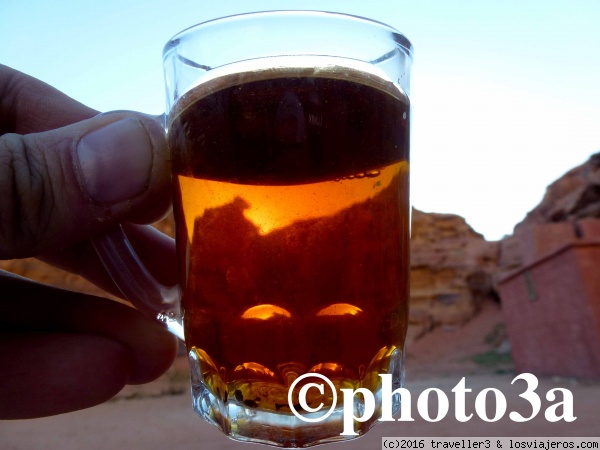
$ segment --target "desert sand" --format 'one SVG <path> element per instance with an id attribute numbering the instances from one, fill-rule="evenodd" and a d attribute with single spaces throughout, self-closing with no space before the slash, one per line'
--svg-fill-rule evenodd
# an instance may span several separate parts
<path id="1" fill-rule="evenodd" d="M 531 406 L 518 395 L 526 389 L 523 381 L 511 382 L 516 375 L 507 353 L 494 352 L 496 346 L 507 351 L 500 306 L 489 301 L 475 318 L 461 327 L 437 329 L 408 345 L 405 384 L 412 394 L 412 421 L 381 423 L 361 438 L 346 442 L 319 446 L 320 449 L 381 449 L 381 436 L 415 437 L 470 436 L 500 437 L 551 436 L 600 436 L 600 381 L 542 377 L 536 390 L 542 401 L 541 411 L 533 420 L 519 424 L 509 419 L 509 412 L 518 411 L 524 416 L 531 416 Z M 230 440 L 192 412 L 185 357 L 180 357 L 166 375 L 146 386 L 129 386 L 114 399 L 100 406 L 63 415 L 32 420 L 0 421 L 0 449 L 7 449 L 176 449 L 232 450 L 253 447 Z M 470 421 L 462 423 L 455 419 L 452 388 L 463 378 L 472 392 L 466 394 L 466 414 L 475 413 L 474 399 L 484 388 L 496 388 L 505 395 L 508 405 L 507 412 L 501 420 L 489 424 L 474 414 Z M 433 423 L 422 418 L 417 410 L 416 399 L 423 390 L 433 387 L 443 390 L 450 400 L 450 411 L 442 421 Z M 546 392 L 554 388 L 566 388 L 573 392 L 575 421 L 550 423 L 544 416 L 544 411 L 552 402 L 545 399 Z M 433 417 L 437 411 L 437 402 L 430 396 L 429 410 Z M 489 416 L 493 416 L 494 401 L 488 400 Z"/>

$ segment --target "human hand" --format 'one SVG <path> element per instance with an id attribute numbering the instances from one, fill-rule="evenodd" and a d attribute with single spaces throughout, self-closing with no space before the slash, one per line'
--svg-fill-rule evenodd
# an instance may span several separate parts
<path id="1" fill-rule="evenodd" d="M 34 256 L 83 276 L 109 292 L 119 294 L 97 257 L 88 239 L 121 222 L 149 223 L 165 215 L 170 203 L 169 163 L 163 129 L 152 117 L 130 112 L 116 112 L 100 115 L 42 82 L 0 64 L 0 260 Z M 164 330 L 129 307 L 109 300 L 49 287 L 0 271 L 0 361 L 0 419 L 30 418 L 62 413 L 96 405 L 112 397 L 126 384 L 146 383 L 162 374 L 172 363 L 176 350 L 176 340 Z M 176 280 L 173 242 L 169 239 L 144 225 L 127 225 L 128 235 L 145 262 L 161 281 L 173 284 Z"/>

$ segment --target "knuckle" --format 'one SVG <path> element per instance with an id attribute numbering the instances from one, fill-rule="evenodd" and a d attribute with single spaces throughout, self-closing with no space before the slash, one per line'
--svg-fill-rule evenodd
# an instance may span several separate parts
<path id="1" fill-rule="evenodd" d="M 23 253 L 35 246 L 44 230 L 48 229 L 54 207 L 52 189 L 48 188 L 49 183 L 45 169 L 44 153 L 36 148 L 35 141 L 23 136 L 11 133 L 0 136 L 0 190 L 2 197 L 0 204 L 0 258 L 30 256 Z"/>

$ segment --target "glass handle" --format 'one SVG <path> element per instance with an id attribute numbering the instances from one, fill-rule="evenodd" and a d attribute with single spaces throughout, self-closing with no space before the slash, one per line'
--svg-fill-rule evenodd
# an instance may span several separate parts
<path id="1" fill-rule="evenodd" d="M 145 315 L 160 322 L 165 328 L 180 339 L 184 340 L 183 328 L 180 307 L 180 289 L 178 285 L 172 286 L 166 286 L 160 283 L 151 275 L 134 250 L 121 225 L 104 235 L 91 240 L 102 263 L 123 296 Z"/>

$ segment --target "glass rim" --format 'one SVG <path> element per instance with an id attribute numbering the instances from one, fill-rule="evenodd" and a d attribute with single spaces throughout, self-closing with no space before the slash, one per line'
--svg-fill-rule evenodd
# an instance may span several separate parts
<path id="1" fill-rule="evenodd" d="M 220 22 L 224 23 L 233 20 L 249 18 L 250 16 L 257 17 L 282 16 L 301 15 L 317 17 L 336 17 L 345 20 L 353 20 L 368 24 L 385 28 L 396 35 L 396 43 L 402 46 L 412 61 L 414 50 L 413 45 L 407 37 L 395 28 L 383 22 L 357 15 L 333 11 L 311 10 L 267 10 L 262 11 L 248 12 L 229 15 L 211 19 L 195 24 L 180 31 L 174 35 L 168 40 L 163 49 L 163 57 L 174 46 L 179 39 L 195 30 Z"/>

